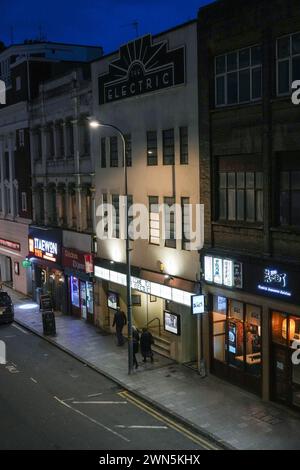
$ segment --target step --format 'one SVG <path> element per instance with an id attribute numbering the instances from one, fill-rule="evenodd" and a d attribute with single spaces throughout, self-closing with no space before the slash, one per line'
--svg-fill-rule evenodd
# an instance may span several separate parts
<path id="1" fill-rule="evenodd" d="M 161 355 L 162 356 L 169 358 L 171 358 L 171 355 L 169 350 L 163 349 L 156 345 L 153 345 L 152 347 L 152 351 L 156 353 Z"/>

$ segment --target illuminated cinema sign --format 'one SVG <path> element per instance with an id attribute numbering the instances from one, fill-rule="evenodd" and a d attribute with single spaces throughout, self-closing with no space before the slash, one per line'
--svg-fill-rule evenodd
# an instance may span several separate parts
<path id="1" fill-rule="evenodd" d="M 109 72 L 102 75 L 98 78 L 99 94 L 99 105 L 160 90 L 183 84 L 185 83 L 185 46 L 170 50 L 168 49 L 168 41 L 162 41 L 154 44 L 151 35 L 146 35 L 121 47 L 119 51 L 119 58 L 113 61 L 109 65 Z"/>

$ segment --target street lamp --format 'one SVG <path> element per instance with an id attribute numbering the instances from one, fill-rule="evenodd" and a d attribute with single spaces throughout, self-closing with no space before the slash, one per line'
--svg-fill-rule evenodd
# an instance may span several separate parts
<path id="1" fill-rule="evenodd" d="M 124 183 L 126 206 L 126 263 L 127 293 L 127 310 L 128 332 L 128 374 L 131 374 L 133 369 L 133 352 L 132 329 L 132 309 L 131 286 L 131 273 L 130 254 L 129 231 L 129 215 L 128 192 L 128 178 L 127 173 L 126 150 L 125 137 L 122 131 L 117 127 L 111 124 L 103 123 L 97 120 L 92 119 L 89 120 L 89 124 L 92 129 L 96 129 L 101 127 L 105 127 L 110 128 L 114 130 L 120 135 L 122 143 L 123 164 L 124 168 Z"/>

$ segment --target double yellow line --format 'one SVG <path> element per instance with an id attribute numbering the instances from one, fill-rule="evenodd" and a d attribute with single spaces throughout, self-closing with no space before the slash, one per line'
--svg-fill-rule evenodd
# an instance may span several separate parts
<path id="1" fill-rule="evenodd" d="M 182 434 L 186 437 L 193 442 L 197 444 L 206 450 L 221 450 L 217 445 L 202 437 L 192 432 L 181 425 L 175 421 L 165 416 L 164 416 L 153 408 L 146 404 L 142 401 L 138 399 L 127 391 L 122 391 L 117 394 L 137 407 L 150 415 L 159 421 L 164 423 L 169 427 Z"/>

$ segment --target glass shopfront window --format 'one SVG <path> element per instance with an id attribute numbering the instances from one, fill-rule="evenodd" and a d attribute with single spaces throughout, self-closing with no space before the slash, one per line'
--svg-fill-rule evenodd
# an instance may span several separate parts
<path id="1" fill-rule="evenodd" d="M 271 393 L 274 400 L 279 401 L 298 408 L 300 407 L 300 364 L 292 359 L 295 353 L 298 360 L 297 348 L 300 343 L 300 317 L 293 316 L 283 312 L 272 311 L 272 322 L 271 326 L 272 330 L 272 384 Z"/>
<path id="2" fill-rule="evenodd" d="M 213 300 L 212 323 L 213 370 L 221 372 L 223 378 L 225 376 L 236 378 L 243 374 L 254 378 L 250 380 L 261 379 L 262 365 L 262 360 L 261 349 L 262 345 L 261 336 L 261 308 L 256 306 L 218 296 L 214 296 Z"/>
<path id="3" fill-rule="evenodd" d="M 70 279 L 71 285 L 71 301 L 73 306 L 79 308 L 80 308 L 80 304 L 79 285 L 79 281 L 77 277 L 71 276 L 71 281 Z"/>

